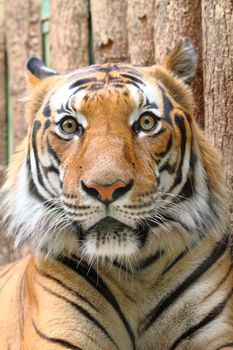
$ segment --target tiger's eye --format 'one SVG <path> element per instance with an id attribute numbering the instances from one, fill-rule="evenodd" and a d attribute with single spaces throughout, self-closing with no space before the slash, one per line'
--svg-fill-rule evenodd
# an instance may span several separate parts
<path id="1" fill-rule="evenodd" d="M 75 133 L 78 129 L 78 125 L 77 121 L 73 118 L 66 118 L 65 120 L 61 121 L 61 122 L 60 126 L 63 131 L 68 134 L 70 134 Z"/>
<path id="2" fill-rule="evenodd" d="M 144 131 L 148 131 L 152 130 L 155 126 L 157 122 L 156 121 L 155 117 L 154 117 L 150 115 L 142 115 L 139 119 L 138 124 L 141 130 Z"/>

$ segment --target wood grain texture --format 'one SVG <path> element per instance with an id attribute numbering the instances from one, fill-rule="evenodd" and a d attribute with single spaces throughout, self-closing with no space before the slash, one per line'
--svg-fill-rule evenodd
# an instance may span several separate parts
<path id="1" fill-rule="evenodd" d="M 26 132 L 26 124 L 24 121 L 24 103 L 20 100 L 27 95 L 27 82 L 25 65 L 28 58 L 33 55 L 41 56 L 41 42 L 40 19 L 40 0 L 31 1 L 27 0 L 22 1 L 18 0 L 9 0 L 4 2 L 5 14 L 4 12 L 5 27 L 5 33 L 1 30 L 3 29 L 0 22 L 0 79 L 1 83 L 0 96 L 0 108 L 5 108 L 4 95 L 4 89 L 2 84 L 4 72 L 3 57 L 2 45 L 4 45 L 4 36 L 6 40 L 8 64 L 9 68 L 9 80 L 11 109 L 13 114 L 14 142 L 15 147 L 22 139 Z M 14 250 L 13 243 L 8 241 L 2 232 L 7 228 L 0 227 L 0 265 L 18 259 L 28 253 L 28 246 L 23 249 Z M 1 153 L 0 157 L 2 163 L 5 152 L 3 144 L 4 137 L 2 133 L 6 127 L 6 119 L 1 132 L 0 145 Z M 4 114 L 0 109 L 0 120 L 6 116 L 6 110 Z M 2 4 L 0 1 L 0 8 Z M 0 16 L 2 13 L 0 9 Z"/>
<path id="2" fill-rule="evenodd" d="M 6 72 L 5 61 L 5 30 L 4 9 L 4 5 L 3 0 L 0 0 L 0 128 L 1 132 L 0 143 L 0 188 L 3 181 L 4 176 L 4 172 L 6 164 L 6 153 L 7 155 L 6 146 L 6 106 L 5 91 L 6 85 L 5 87 L 6 80 L 5 82 L 6 75 L 5 77 Z M 9 254 L 8 245 L 4 236 L 4 230 L 2 225 L 0 222 L 0 265 L 4 263 L 8 260 L 8 252 Z"/>
<path id="3" fill-rule="evenodd" d="M 74 0 L 68 4 L 66 0 L 51 0 L 51 17 L 50 36 L 51 58 L 51 67 L 61 73 L 65 73 L 67 72 L 89 64 L 88 51 L 88 42 L 89 38 L 88 25 L 88 20 L 89 12 L 87 0 Z"/>
<path id="4" fill-rule="evenodd" d="M 226 169 L 227 183 L 228 181 L 231 206 L 231 222 L 233 226 L 233 200 L 232 196 L 233 190 L 233 94 L 233 35 L 232 31 L 233 25 L 233 4 L 232 0 L 222 0 L 221 2 L 217 0 L 203 0 L 202 4 L 203 20 L 203 52 L 204 74 L 205 115 L 205 119 L 206 131 L 221 152 L 223 157 L 223 163 Z"/>
<path id="5" fill-rule="evenodd" d="M 6 78 L 5 55 L 5 30 L 4 11 L 4 7 L 3 0 L 0 0 L 0 83 L 0 128 L 1 132 L 0 143 L 0 186 L 1 186 L 3 178 L 3 173 L 5 168 L 6 162 L 6 156 L 7 152 L 6 148 L 7 146 L 6 141 L 7 143 L 6 126 L 6 98 L 5 94 L 6 86 Z"/>
<path id="6" fill-rule="evenodd" d="M 100 0 L 91 0 L 92 28 L 93 43 L 94 59 L 96 63 L 113 62 L 127 61 L 129 57 L 128 54 L 128 46 L 127 23 L 127 0 Z"/>
<path id="7" fill-rule="evenodd" d="M 40 16 L 40 1 L 36 0 L 32 1 L 28 0 L 9 0 L 5 2 L 6 12 L 5 11 L 6 28 L 6 35 L 9 71 L 10 80 L 9 80 L 11 99 L 13 118 L 14 145 L 17 145 L 23 138 L 26 132 L 26 124 L 24 121 L 24 104 L 22 100 L 27 94 L 27 89 L 26 68 L 24 69 L 27 59 L 31 56 L 35 55 L 41 57 L 41 39 Z"/>
<path id="8" fill-rule="evenodd" d="M 152 65 L 154 62 L 154 0 L 129 0 L 128 3 L 127 15 L 128 31 L 128 36 L 129 54 L 130 62 L 134 64 L 145 65 Z"/>
<path id="9" fill-rule="evenodd" d="M 199 62 L 197 74 L 193 84 L 193 88 L 196 104 L 195 118 L 201 126 L 204 126 L 204 107 L 203 86 L 202 63 L 202 41 L 201 18 L 201 0 L 178 0 L 174 1 L 168 0 L 156 0 L 155 10 L 154 33 L 155 57 L 155 61 L 159 63 L 171 48 L 173 48 L 180 37 L 187 37 L 196 45 L 199 56 Z"/>

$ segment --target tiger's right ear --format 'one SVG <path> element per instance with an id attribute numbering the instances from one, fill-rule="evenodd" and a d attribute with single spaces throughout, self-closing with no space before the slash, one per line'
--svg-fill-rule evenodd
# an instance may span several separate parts
<path id="1" fill-rule="evenodd" d="M 190 40 L 186 38 L 182 38 L 164 60 L 163 65 L 166 69 L 174 73 L 178 77 L 182 79 L 185 83 L 189 85 L 193 79 L 196 73 L 198 60 L 197 52 L 195 47 Z"/>
<path id="2" fill-rule="evenodd" d="M 46 78 L 54 75 L 58 75 L 58 73 L 56 71 L 49 68 L 45 66 L 44 62 L 40 59 L 36 57 L 31 57 L 27 62 L 26 67 L 27 65 L 28 77 L 29 81 L 32 86 L 34 86 L 38 84 L 38 82 Z"/>

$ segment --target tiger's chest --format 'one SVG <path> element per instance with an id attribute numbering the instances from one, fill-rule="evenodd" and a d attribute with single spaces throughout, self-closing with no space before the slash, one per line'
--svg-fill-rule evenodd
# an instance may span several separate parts
<path id="1" fill-rule="evenodd" d="M 66 341 L 84 350 L 100 349 L 113 350 L 160 350 L 187 349 L 206 350 L 221 349 L 224 344 L 233 344 L 232 270 L 230 254 L 221 247 L 204 259 L 202 263 L 189 268 L 185 271 L 171 268 L 167 269 L 162 278 L 156 280 L 152 278 L 153 273 L 143 280 L 135 276 L 131 278 L 111 276 L 101 273 L 97 274 L 93 268 L 89 268 L 89 272 L 79 265 L 78 272 L 75 276 L 75 284 L 73 273 L 69 271 L 71 279 L 59 269 L 55 272 L 49 267 L 50 272 L 46 273 L 43 265 L 37 271 L 37 288 L 36 292 L 39 302 L 39 314 L 32 309 L 34 321 L 33 327 L 38 337 L 54 334 L 53 340 L 62 336 L 61 341 Z M 54 324 L 60 324 L 63 330 L 54 332 Z M 40 324 L 40 315 L 44 315 L 45 323 Z"/>

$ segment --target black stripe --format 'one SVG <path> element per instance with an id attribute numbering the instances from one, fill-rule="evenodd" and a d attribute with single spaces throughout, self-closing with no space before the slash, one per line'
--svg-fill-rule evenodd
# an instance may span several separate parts
<path id="1" fill-rule="evenodd" d="M 50 153 L 51 156 L 55 159 L 58 164 L 59 166 L 61 162 L 61 161 L 57 154 L 52 147 L 49 141 L 48 137 L 47 136 L 46 142 L 48 153 Z"/>
<path id="2" fill-rule="evenodd" d="M 88 87 L 86 86 L 80 86 L 80 87 L 73 91 L 71 96 L 72 96 L 76 95 L 79 91 L 84 90 Z"/>
<path id="3" fill-rule="evenodd" d="M 37 134 L 39 130 L 41 127 L 41 122 L 37 120 L 34 123 L 34 125 L 32 135 L 32 152 L 33 150 L 36 165 L 37 173 L 37 178 L 40 185 L 50 196 L 54 196 L 53 195 L 46 187 L 44 183 L 40 168 L 40 163 L 37 149 L 36 140 Z M 35 181 L 33 179 L 34 185 L 35 183 Z M 39 192 L 39 190 L 37 187 L 37 191 Z M 33 176 L 31 177 L 33 178 Z M 31 165 L 31 162 L 30 163 Z"/>
<path id="4" fill-rule="evenodd" d="M 53 182 L 55 181 L 51 181 L 50 177 L 49 179 L 49 174 L 51 173 L 55 174 L 59 182 L 59 175 L 60 175 L 59 171 L 56 167 L 52 165 L 48 166 L 41 165 L 41 168 L 42 166 L 44 176 L 47 180 L 52 190 L 56 193 L 57 193 L 58 189 L 55 188 Z"/>
<path id="5" fill-rule="evenodd" d="M 180 131 L 181 140 L 180 149 L 180 160 L 179 165 L 176 176 L 175 181 L 169 190 L 169 192 L 173 192 L 172 191 L 176 186 L 182 182 L 182 169 L 184 161 L 185 152 L 186 148 L 186 130 L 184 121 L 183 117 L 179 116 L 175 116 L 175 122 L 178 127 Z"/>
<path id="6" fill-rule="evenodd" d="M 210 297 L 212 295 L 219 289 L 226 280 L 227 278 L 230 274 L 232 270 L 232 265 L 231 263 L 227 271 L 227 272 L 223 278 L 222 278 L 214 289 L 215 290 L 210 291 L 210 292 L 203 300 L 203 301 Z"/>
<path id="7" fill-rule="evenodd" d="M 69 111 L 66 110 L 63 104 L 62 104 L 60 108 L 56 110 L 58 111 L 55 111 L 59 114 L 67 114 Z"/>
<path id="8" fill-rule="evenodd" d="M 89 91 L 97 91 L 103 89 L 104 85 L 102 82 L 102 84 L 100 83 L 96 84 L 95 84 L 89 87 L 88 90 Z"/>
<path id="9" fill-rule="evenodd" d="M 37 281 L 37 285 L 38 284 L 47 292 L 53 295 L 69 304 L 74 308 L 79 311 L 82 315 L 92 323 L 94 324 L 96 328 L 100 329 L 105 336 L 119 349 L 118 345 L 116 343 L 110 335 L 102 325 L 86 310 L 81 306 L 65 297 L 53 291 L 49 288 Z"/>
<path id="10" fill-rule="evenodd" d="M 113 83 L 115 82 L 111 83 L 111 86 L 113 86 L 117 88 L 120 88 L 121 89 L 126 87 L 124 83 Z"/>
<path id="11" fill-rule="evenodd" d="M 191 152 L 189 166 L 189 171 L 186 183 L 184 185 L 179 195 L 181 197 L 181 201 L 182 201 L 193 196 L 195 192 L 195 171 L 196 157 L 194 154 L 193 150 L 191 148 Z"/>
<path id="12" fill-rule="evenodd" d="M 90 209 L 90 206 L 86 205 L 88 206 L 84 205 L 76 205 L 70 204 L 64 201 L 63 201 L 66 206 L 72 209 L 85 210 Z M 79 197 L 75 197 L 74 195 L 74 199 L 76 199 Z M 70 198 L 71 200 L 71 197 Z"/>
<path id="13" fill-rule="evenodd" d="M 31 165 L 31 164 L 29 157 L 27 163 L 28 173 L 28 177 L 29 181 L 28 185 L 28 189 L 31 195 L 41 202 L 44 202 L 46 199 L 39 193 L 32 176 Z"/>
<path id="14" fill-rule="evenodd" d="M 59 175 L 59 170 L 55 167 L 53 165 L 47 166 L 42 165 L 43 170 L 46 177 L 48 180 L 48 173 L 52 173 L 51 172 L 58 174 L 56 175 Z"/>
<path id="15" fill-rule="evenodd" d="M 163 100 L 164 112 L 164 116 L 167 122 L 171 125 L 172 125 L 171 116 L 170 114 L 174 107 L 173 106 L 171 102 L 164 92 L 162 94 Z"/>
<path id="16" fill-rule="evenodd" d="M 115 65 L 111 67 L 105 67 L 98 65 L 93 65 L 91 66 L 82 68 L 75 74 L 71 77 L 81 78 L 80 77 L 88 75 L 93 75 L 97 73 L 105 73 L 107 74 L 113 72 L 118 72 L 122 71 L 131 74 L 141 77 L 142 77 L 142 74 L 132 68 L 125 66 L 117 66 Z"/>
<path id="17" fill-rule="evenodd" d="M 63 192 L 62 195 L 67 198 L 70 199 L 76 199 L 80 196 L 76 195 L 75 195 L 68 193 Z"/>
<path id="18" fill-rule="evenodd" d="M 96 306 L 92 303 L 86 298 L 80 294 L 76 291 L 69 287 L 60 280 L 59 279 L 52 276 L 43 271 L 39 270 L 37 266 L 36 265 L 36 269 L 37 273 L 44 277 L 49 279 L 55 282 L 61 286 L 66 290 L 72 294 L 76 297 L 80 299 L 86 303 L 91 307 L 97 311 L 99 311 Z"/>
<path id="19" fill-rule="evenodd" d="M 162 313 L 177 300 L 178 297 L 182 294 L 201 276 L 223 255 L 227 248 L 228 244 L 228 238 L 226 235 L 221 241 L 217 243 L 209 256 L 201 262 L 195 270 L 187 277 L 185 279 L 176 289 L 172 291 L 157 304 L 146 316 L 141 323 L 141 328 L 142 332 L 148 330 Z"/>
<path id="20" fill-rule="evenodd" d="M 136 231 L 136 233 L 137 237 L 140 242 L 140 249 L 141 249 L 145 246 L 147 242 L 148 236 L 150 229 L 151 226 L 147 224 L 147 223 L 146 219 L 144 222 L 140 222 L 140 223 Z"/>
<path id="21" fill-rule="evenodd" d="M 183 187 L 182 188 L 181 192 L 179 193 L 180 199 L 180 201 L 184 201 L 184 200 L 192 197 L 195 191 L 194 192 L 194 187 L 193 183 L 195 179 L 193 174 L 191 172 L 190 175 L 188 175 L 187 179 Z"/>
<path id="22" fill-rule="evenodd" d="M 186 251 L 182 251 L 168 266 L 162 271 L 162 275 L 164 275 L 166 273 L 177 263 L 187 254 L 188 250 L 184 250 Z"/>
<path id="23" fill-rule="evenodd" d="M 93 78 L 88 78 L 80 79 L 76 81 L 70 85 L 69 89 L 74 89 L 72 88 L 80 87 L 80 86 L 88 84 L 92 82 L 96 82 L 97 80 L 97 78 L 95 77 L 91 77 Z"/>
<path id="24" fill-rule="evenodd" d="M 58 344 L 62 346 L 67 349 L 76 350 L 84 350 L 79 347 L 74 345 L 67 341 L 63 339 L 58 338 L 50 337 L 41 332 L 36 325 L 34 321 L 35 320 L 32 320 L 32 324 L 38 336 L 44 340 L 49 342 L 52 343 Z"/>
<path id="25" fill-rule="evenodd" d="M 70 102 L 70 97 L 69 97 L 65 105 L 65 109 L 69 111 L 71 114 L 73 111 L 69 104 Z"/>
<path id="26" fill-rule="evenodd" d="M 113 265 L 121 270 L 122 270 L 130 274 L 133 272 L 131 271 L 129 271 L 126 266 L 125 266 L 117 261 L 113 261 L 112 265 L 113 263 Z"/>
<path id="27" fill-rule="evenodd" d="M 37 134 L 39 130 L 41 127 L 41 122 L 37 120 L 34 123 L 32 135 L 32 150 L 34 154 L 37 171 L 37 175 L 38 179 L 39 182 L 42 187 L 45 187 L 43 181 L 39 166 L 39 161 L 37 148 L 36 141 Z"/>
<path id="28" fill-rule="evenodd" d="M 160 173 L 164 171 L 166 171 L 170 174 L 174 174 L 176 168 L 176 164 L 171 165 L 169 162 L 169 160 L 168 160 L 160 167 L 159 168 Z"/>
<path id="29" fill-rule="evenodd" d="M 150 102 L 147 100 L 145 104 L 144 103 L 143 108 L 158 109 L 158 105 L 154 102 Z"/>
<path id="30" fill-rule="evenodd" d="M 140 90 L 143 95 L 144 92 L 140 85 L 137 83 L 133 81 L 128 80 L 124 83 L 126 84 L 135 86 L 138 90 Z"/>
<path id="31" fill-rule="evenodd" d="M 72 209 L 77 209 L 82 210 L 89 209 L 88 207 L 86 208 L 85 206 L 81 206 L 77 204 L 78 205 L 68 203 L 65 201 L 63 201 L 66 207 Z M 71 199 L 76 199 L 79 197 L 73 197 L 75 198 L 68 197 Z"/>
<path id="32" fill-rule="evenodd" d="M 43 129 L 43 133 L 50 127 L 51 123 L 52 122 L 48 119 L 47 119 L 44 125 Z"/>
<path id="33" fill-rule="evenodd" d="M 190 249 L 192 249 L 196 247 L 200 242 L 200 239 L 198 242 L 194 242 L 190 247 L 186 247 L 170 264 L 163 270 L 162 275 L 166 273 L 183 258 L 186 254 L 190 252 Z M 202 238 L 204 238 L 203 236 Z"/>
<path id="34" fill-rule="evenodd" d="M 45 117 L 50 117 L 51 115 L 51 110 L 49 102 L 48 101 L 45 107 L 44 106 L 43 112 L 42 112 Z"/>
<path id="35" fill-rule="evenodd" d="M 171 149 L 173 143 L 173 139 L 172 134 L 171 134 L 168 140 L 166 150 L 162 152 L 158 153 L 156 153 L 154 154 L 158 157 L 164 157 Z M 156 133 L 155 137 L 157 135 Z M 160 171 L 162 171 L 161 168 Z"/>
<path id="36" fill-rule="evenodd" d="M 63 103 L 62 103 L 60 108 L 58 110 L 57 108 L 57 113 L 60 114 L 69 114 L 73 112 L 69 105 L 70 99 L 70 97 L 74 94 L 71 94 L 68 99 L 65 105 L 65 108 Z"/>
<path id="37" fill-rule="evenodd" d="M 165 252 L 163 251 L 159 251 L 155 252 L 155 254 L 148 257 L 146 259 L 139 262 L 139 266 L 138 266 L 137 270 L 142 270 L 150 266 L 155 262 L 162 256 L 163 256 Z"/>
<path id="38" fill-rule="evenodd" d="M 195 325 L 192 326 L 177 339 L 170 348 L 169 350 L 173 350 L 177 348 L 180 344 L 182 342 L 188 339 L 190 342 L 190 338 L 194 336 L 195 333 L 215 319 L 219 316 L 225 307 L 227 302 L 232 295 L 233 291 L 233 290 L 231 290 L 223 301 L 221 302 L 213 309 L 207 314 L 205 318 Z"/>
<path id="39" fill-rule="evenodd" d="M 137 77 L 134 76 L 134 75 L 126 73 L 122 73 L 124 74 L 121 74 L 121 76 L 128 79 L 128 80 L 132 80 L 134 82 L 140 84 L 138 85 L 142 85 L 145 86 L 145 82 L 141 79 Z"/>
<path id="40" fill-rule="evenodd" d="M 131 340 L 133 350 L 135 350 L 135 337 L 132 330 L 121 309 L 115 297 L 112 293 L 109 288 L 104 282 L 97 274 L 95 270 L 82 262 L 81 262 L 79 258 L 78 262 L 63 256 L 58 256 L 57 259 L 59 262 L 65 265 L 72 270 L 80 275 L 91 285 L 109 302 L 118 314 L 124 325 Z"/>
<path id="41" fill-rule="evenodd" d="M 164 255 L 164 251 L 158 251 L 154 253 L 156 254 L 151 255 L 145 259 L 139 262 L 138 263 L 135 269 L 136 271 L 140 271 L 145 269 L 146 268 L 150 266 L 157 261 L 160 257 Z M 116 261 L 114 261 L 113 264 L 114 266 L 118 267 L 118 268 L 123 270 L 130 274 L 132 273 L 132 272 L 128 270 L 125 266 Z"/>

